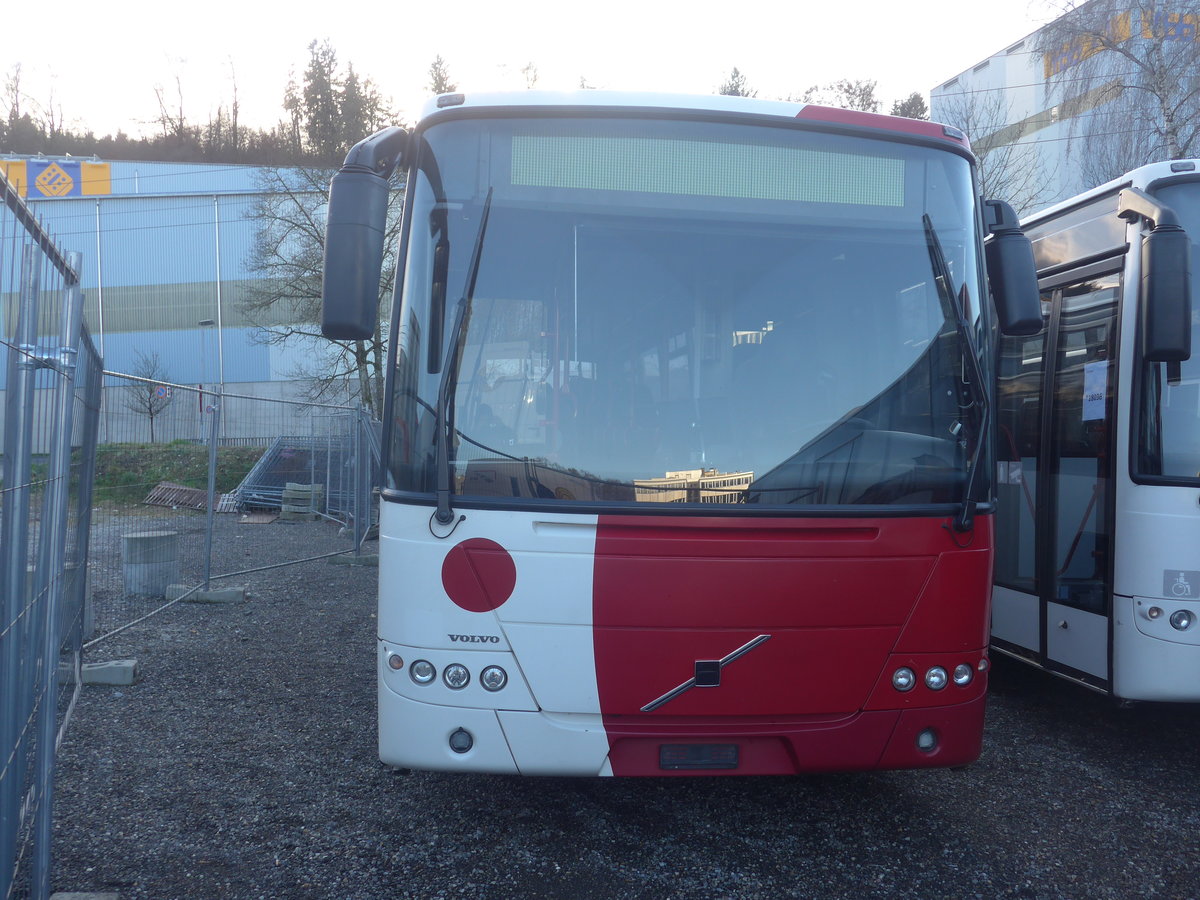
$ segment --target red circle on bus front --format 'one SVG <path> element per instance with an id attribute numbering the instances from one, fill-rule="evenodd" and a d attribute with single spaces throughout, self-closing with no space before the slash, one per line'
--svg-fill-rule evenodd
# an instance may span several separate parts
<path id="1" fill-rule="evenodd" d="M 457 544 L 445 557 L 442 567 L 442 584 L 449 598 L 462 609 L 473 612 L 486 612 L 496 609 L 509 599 L 515 587 L 516 577 L 515 563 L 510 554 L 498 543 L 485 538 L 472 538 Z"/>

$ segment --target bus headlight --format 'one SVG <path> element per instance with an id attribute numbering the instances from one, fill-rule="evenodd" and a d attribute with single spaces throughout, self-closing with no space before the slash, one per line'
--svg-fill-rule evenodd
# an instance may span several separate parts
<path id="1" fill-rule="evenodd" d="M 906 692 L 912 689 L 915 685 L 915 673 L 909 667 L 903 667 L 896 670 L 892 677 L 892 683 L 894 688 L 901 692 Z"/>
<path id="2" fill-rule="evenodd" d="M 504 688 L 507 682 L 507 674 L 501 667 L 492 665 L 483 669 L 480 675 L 480 682 L 484 689 L 491 692 L 495 692 Z"/>
<path id="3" fill-rule="evenodd" d="M 1184 631 L 1190 628 L 1195 620 L 1194 614 L 1188 610 L 1178 610 L 1170 615 L 1169 621 L 1172 627 L 1179 631 Z"/>
<path id="4" fill-rule="evenodd" d="M 447 666 L 443 673 L 443 682 L 450 688 L 454 690 L 459 690 L 464 688 L 470 683 L 470 674 L 468 669 L 464 666 L 460 664 L 452 664 Z"/>
<path id="5" fill-rule="evenodd" d="M 925 683 L 930 689 L 935 691 L 943 689 L 948 684 L 948 677 L 945 669 L 939 666 L 935 666 L 928 670 L 925 676 Z"/>
<path id="6" fill-rule="evenodd" d="M 428 685 L 436 678 L 436 670 L 431 662 L 424 660 L 416 660 L 409 667 L 410 676 L 415 683 L 422 685 Z"/>
<path id="7" fill-rule="evenodd" d="M 956 685 L 961 686 L 965 686 L 972 681 L 974 673 L 971 665 L 963 663 L 956 666 L 953 672 L 953 680 Z"/>

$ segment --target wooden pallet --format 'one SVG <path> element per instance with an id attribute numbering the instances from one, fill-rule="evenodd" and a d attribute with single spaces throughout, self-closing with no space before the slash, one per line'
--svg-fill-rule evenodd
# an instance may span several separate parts
<path id="1" fill-rule="evenodd" d="M 159 482 L 143 501 L 144 504 L 198 510 L 207 510 L 207 490 L 194 488 L 170 482 Z M 224 495 L 217 495 L 217 509 L 221 510 Z"/>

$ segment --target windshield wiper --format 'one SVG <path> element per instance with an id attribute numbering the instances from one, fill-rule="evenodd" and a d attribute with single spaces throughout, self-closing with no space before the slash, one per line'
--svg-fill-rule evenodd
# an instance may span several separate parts
<path id="1" fill-rule="evenodd" d="M 448 525 L 454 518 L 450 503 L 451 484 L 450 463 L 450 450 L 454 432 L 453 419 L 450 408 L 452 401 L 465 329 L 478 275 L 482 248 L 492 203 L 493 189 L 489 188 L 483 207 L 470 261 L 463 294 L 456 304 L 455 316 L 450 336 L 450 350 L 443 362 L 442 376 L 439 388 L 435 421 L 436 459 L 436 490 L 437 506 L 435 517 L 439 524 Z"/>
<path id="2" fill-rule="evenodd" d="M 972 330 L 966 316 L 966 303 L 969 296 L 965 281 L 958 293 L 953 291 L 949 266 L 929 214 L 923 214 L 922 219 L 935 282 L 944 312 L 953 316 L 967 363 L 967 383 L 972 403 L 980 417 L 975 443 L 964 488 L 960 511 L 953 523 L 955 531 L 964 532 L 972 529 L 976 503 L 972 498 L 976 476 L 984 448 L 990 414 L 989 399 Z"/>

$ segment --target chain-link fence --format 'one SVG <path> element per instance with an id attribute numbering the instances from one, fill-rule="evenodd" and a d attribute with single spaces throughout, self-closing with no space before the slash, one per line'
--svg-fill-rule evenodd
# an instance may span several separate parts
<path id="1" fill-rule="evenodd" d="M 55 755 L 79 692 L 92 468 L 100 402 L 101 362 L 82 324 L 83 299 L 79 284 L 80 254 L 64 255 L 6 181 L 0 177 L 0 296 L 4 301 L 0 324 L 0 358 L 3 362 L 4 415 L 3 464 L 0 470 L 0 897 L 48 896 Z"/>
<path id="2" fill-rule="evenodd" d="M 293 522 L 326 520 L 342 534 L 345 552 L 360 550 L 374 522 L 373 486 L 378 468 L 378 425 L 361 410 L 198 389 L 109 372 L 106 390 L 106 442 L 98 447 L 85 633 L 90 645 L 180 599 L 188 599 L 243 576 L 306 558 L 304 543 L 261 542 L 247 538 L 256 529 L 285 526 Z M 148 442 L 150 397 L 168 398 L 154 413 L 158 429 L 196 411 L 198 437 Z M 212 571 L 213 541 L 240 541 L 246 545 L 245 566 L 234 571 Z"/>
<path id="3" fill-rule="evenodd" d="M 359 555 L 375 524 L 375 486 L 379 471 L 379 425 L 361 409 L 307 402 L 301 385 L 277 380 L 250 384 L 184 385 L 165 382 L 162 374 L 106 372 L 84 326 L 79 253 L 64 255 L 28 208 L 0 175 L 0 402 L 4 407 L 0 477 L 0 900 L 49 897 L 54 763 L 82 685 L 101 673 L 105 639 L 175 603 L 193 599 L 221 600 L 259 573 L 312 558 L 312 529 L 328 529 L 342 548 L 321 556 Z"/>

